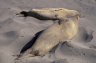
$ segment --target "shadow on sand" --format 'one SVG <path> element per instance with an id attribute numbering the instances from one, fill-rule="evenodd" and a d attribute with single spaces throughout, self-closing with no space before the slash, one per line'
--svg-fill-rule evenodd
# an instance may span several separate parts
<path id="1" fill-rule="evenodd" d="M 21 50 L 20 53 L 23 53 L 28 49 L 32 47 L 36 40 L 42 33 L 44 30 L 40 30 L 42 31 L 37 32 L 33 38 L 32 37 L 32 41 L 31 39 Z"/>

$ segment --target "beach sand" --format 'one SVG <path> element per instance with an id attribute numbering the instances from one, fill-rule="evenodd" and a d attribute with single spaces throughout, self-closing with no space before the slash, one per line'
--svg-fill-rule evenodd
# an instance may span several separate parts
<path id="1" fill-rule="evenodd" d="M 96 63 L 96 28 L 96 0 L 0 0 L 0 63 Z M 76 10 L 80 12 L 81 16 L 80 15 L 79 26 L 79 31 L 77 35 L 71 42 L 72 43 L 65 43 L 58 46 L 55 52 L 51 54 L 47 54 L 43 57 L 32 57 L 24 58 L 19 60 L 15 60 L 16 56 L 14 55 L 18 55 L 24 46 L 25 45 L 29 42 L 30 42 L 37 32 L 38 32 L 45 29 L 54 23 L 52 20 L 48 20 L 44 21 L 37 19 L 33 17 L 25 17 L 17 16 L 16 14 L 22 11 L 28 11 L 35 8 L 64 8 Z M 32 46 L 30 45 L 29 45 L 30 47 Z"/>

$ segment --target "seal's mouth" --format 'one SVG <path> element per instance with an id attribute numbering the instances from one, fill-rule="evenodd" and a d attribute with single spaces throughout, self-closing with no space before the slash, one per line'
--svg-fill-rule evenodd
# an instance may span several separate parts
<path id="1" fill-rule="evenodd" d="M 79 16 L 77 16 L 77 20 L 79 20 Z"/>

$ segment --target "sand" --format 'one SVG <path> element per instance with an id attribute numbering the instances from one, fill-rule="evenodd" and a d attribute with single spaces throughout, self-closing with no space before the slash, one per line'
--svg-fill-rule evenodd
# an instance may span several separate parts
<path id="1" fill-rule="evenodd" d="M 94 0 L 0 0 L 0 63 L 96 63 L 96 28 L 96 1 Z M 32 57 L 24 58 L 19 60 L 15 60 L 16 56 L 15 55 L 19 54 L 23 47 L 29 42 L 30 42 L 37 32 L 38 32 L 45 29 L 49 26 L 53 24 L 54 23 L 50 20 L 46 20 L 46 21 L 39 20 L 33 17 L 21 17 L 16 15 L 16 13 L 20 13 L 19 12 L 24 10 L 28 11 L 34 8 L 53 8 L 51 7 L 58 8 L 66 8 L 76 10 L 80 12 L 81 16 L 80 18 L 79 29 L 78 35 L 69 43 L 60 44 L 57 48 L 55 52 L 50 54 L 47 54 L 43 57 Z"/>

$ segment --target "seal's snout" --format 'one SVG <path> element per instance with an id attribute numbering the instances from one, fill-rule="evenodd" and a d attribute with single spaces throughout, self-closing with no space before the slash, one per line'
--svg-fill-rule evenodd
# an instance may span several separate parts
<path id="1" fill-rule="evenodd" d="M 71 16 L 72 16 L 76 18 L 78 21 L 80 17 L 81 16 L 79 12 L 74 10 L 73 9 L 71 14 L 70 12 Z"/>
<path id="2" fill-rule="evenodd" d="M 81 15 L 78 11 L 76 14 L 76 16 L 81 17 Z"/>
<path id="3" fill-rule="evenodd" d="M 80 20 L 78 19 L 82 16 L 81 15 L 78 11 L 75 16 L 76 16 L 77 20 Z"/>

